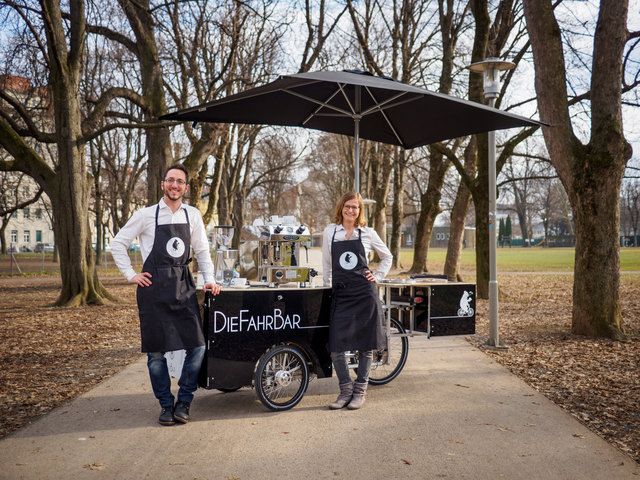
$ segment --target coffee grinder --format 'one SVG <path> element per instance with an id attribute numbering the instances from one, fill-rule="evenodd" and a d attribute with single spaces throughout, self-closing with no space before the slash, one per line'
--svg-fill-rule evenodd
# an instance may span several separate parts
<path id="1" fill-rule="evenodd" d="M 225 225 L 214 226 L 214 235 L 216 246 L 215 262 L 214 263 L 216 283 L 226 286 L 230 285 L 233 279 L 237 274 L 236 270 L 239 260 L 238 250 L 230 249 L 234 233 L 234 226 Z"/>

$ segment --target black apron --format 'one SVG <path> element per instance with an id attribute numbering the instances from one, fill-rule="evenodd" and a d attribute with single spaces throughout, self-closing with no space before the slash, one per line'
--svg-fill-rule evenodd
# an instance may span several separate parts
<path id="1" fill-rule="evenodd" d="M 143 266 L 143 272 L 151 272 L 151 286 L 137 288 L 137 299 L 140 321 L 142 352 L 164 352 L 197 347 L 205 344 L 202 331 L 201 320 L 194 281 L 188 267 L 190 251 L 190 227 L 188 215 L 185 209 L 187 224 L 174 224 L 158 225 L 159 205 L 155 217 L 155 235 L 153 247 Z"/>
<path id="2" fill-rule="evenodd" d="M 333 234 L 331 247 L 332 255 L 332 304 L 330 321 L 329 348 L 330 352 L 340 352 L 357 350 L 362 351 L 374 350 L 384 348 L 386 341 L 384 333 L 384 318 L 376 284 L 366 279 L 365 272 L 368 268 L 365 249 L 361 240 L 361 230 L 358 228 L 358 239 L 335 242 L 336 229 Z"/>

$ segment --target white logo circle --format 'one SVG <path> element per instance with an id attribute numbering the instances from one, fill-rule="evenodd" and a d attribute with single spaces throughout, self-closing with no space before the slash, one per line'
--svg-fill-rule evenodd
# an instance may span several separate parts
<path id="1" fill-rule="evenodd" d="M 358 262 L 358 257 L 354 252 L 346 251 L 340 256 L 339 261 L 340 266 L 345 270 L 353 270 L 357 266 Z"/>
<path id="2" fill-rule="evenodd" d="M 181 257 L 184 253 L 185 249 L 185 245 L 182 239 L 178 237 L 173 237 L 166 243 L 166 250 L 168 254 L 175 258 Z"/>

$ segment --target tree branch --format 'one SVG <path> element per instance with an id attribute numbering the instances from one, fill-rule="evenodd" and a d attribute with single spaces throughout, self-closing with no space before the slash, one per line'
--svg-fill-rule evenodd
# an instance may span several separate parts
<path id="1" fill-rule="evenodd" d="M 128 100 L 137 105 L 144 110 L 148 112 L 150 111 L 150 107 L 146 99 L 131 89 L 119 87 L 113 87 L 106 90 L 96 102 L 93 110 L 90 114 L 82 123 L 82 127 L 83 135 L 88 136 L 104 116 L 106 109 L 111 101 L 116 98 L 123 98 Z"/>
<path id="2" fill-rule="evenodd" d="M 29 200 L 15 205 L 14 207 L 8 208 L 4 210 L 0 210 L 0 216 L 4 216 L 9 215 L 13 213 L 18 210 L 23 209 L 32 204 L 38 201 L 42 194 L 44 190 L 40 185 L 39 190 L 33 198 Z"/>

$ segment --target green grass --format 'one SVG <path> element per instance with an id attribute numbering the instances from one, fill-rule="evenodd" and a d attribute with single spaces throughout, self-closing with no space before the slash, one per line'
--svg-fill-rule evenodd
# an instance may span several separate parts
<path id="1" fill-rule="evenodd" d="M 531 248 L 516 247 L 512 248 L 498 248 L 497 254 L 498 272 L 540 272 L 547 271 L 573 273 L 575 252 L 573 248 Z M 621 248 L 620 255 L 621 271 L 640 271 L 640 248 Z M 427 265 L 430 272 L 441 273 L 443 269 L 446 256 L 446 249 L 442 248 L 429 248 Z M 465 249 L 462 253 L 460 271 L 465 272 L 475 271 L 475 250 Z M 413 250 L 403 250 L 401 256 L 402 264 L 405 269 L 410 268 L 413 257 Z"/>

